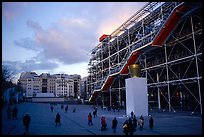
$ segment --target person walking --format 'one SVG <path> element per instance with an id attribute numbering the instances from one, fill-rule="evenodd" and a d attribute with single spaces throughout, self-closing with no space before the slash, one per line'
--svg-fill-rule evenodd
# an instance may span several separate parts
<path id="1" fill-rule="evenodd" d="M 112 128 L 114 133 L 116 133 L 116 130 L 118 122 L 116 118 L 117 117 L 115 117 L 112 122 Z"/>
<path id="2" fill-rule="evenodd" d="M 92 122 L 92 117 L 91 113 L 89 113 L 88 118 L 88 124 L 89 126 L 94 124 Z"/>
<path id="3" fill-rule="evenodd" d="M 13 110 L 12 116 L 13 120 L 18 118 L 17 117 L 18 110 L 16 106 L 16 104 L 13 109 Z"/>
<path id="4" fill-rule="evenodd" d="M 138 124 L 140 127 L 140 132 L 142 129 L 144 124 L 144 120 L 141 114 L 140 120 L 139 118 Z"/>
<path id="5" fill-rule="evenodd" d="M 23 124 L 25 128 L 25 133 L 23 134 L 28 134 L 30 121 L 31 121 L 31 117 L 29 116 L 28 111 L 25 116 L 23 118 Z"/>
<path id="6" fill-rule="evenodd" d="M 102 124 L 101 129 L 101 131 L 105 130 L 107 126 L 105 118 L 105 116 L 102 116 L 101 121 L 101 126 Z"/>
<path id="7" fill-rule="evenodd" d="M 149 126 L 151 130 L 153 129 L 153 125 L 154 121 L 152 117 L 152 115 L 149 120 Z"/>
<path id="8" fill-rule="evenodd" d="M 126 120 L 123 125 L 123 131 L 125 135 L 128 135 L 129 133 L 129 127 L 128 120 Z"/>
<path id="9" fill-rule="evenodd" d="M 129 118 L 129 131 L 130 135 L 133 135 L 134 130 L 134 126 L 131 118 Z"/>
<path id="10" fill-rule="evenodd" d="M 55 122 L 57 126 L 59 124 L 60 126 L 60 114 L 58 112 L 56 115 Z"/>
<path id="11" fill-rule="evenodd" d="M 133 123 L 134 131 L 136 131 L 137 123 L 136 115 L 134 113 L 133 119 Z"/>

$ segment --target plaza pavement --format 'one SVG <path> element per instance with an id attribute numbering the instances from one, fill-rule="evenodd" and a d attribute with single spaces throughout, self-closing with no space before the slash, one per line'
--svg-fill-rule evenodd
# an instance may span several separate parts
<path id="1" fill-rule="evenodd" d="M 98 106 L 98 115 L 95 119 L 93 116 L 93 126 L 88 126 L 88 122 L 87 117 L 90 112 L 93 114 L 93 109 L 91 105 L 69 105 L 68 111 L 61 110 L 61 105 L 54 106 L 54 110 L 52 113 L 50 110 L 50 104 L 42 103 L 34 103 L 26 102 L 17 105 L 18 109 L 18 120 L 7 120 L 6 110 L 5 106 L 2 110 L 2 135 L 23 135 L 24 129 L 22 119 L 27 110 L 31 117 L 31 121 L 29 131 L 29 135 L 124 135 L 123 131 L 122 126 L 124 122 L 127 118 L 125 114 L 125 110 L 120 110 L 120 112 L 116 111 L 115 112 L 111 111 L 103 110 Z M 149 125 L 149 116 L 144 117 L 145 122 L 144 127 L 142 131 L 140 131 L 138 126 L 136 132 L 134 132 L 134 135 L 202 135 L 202 115 L 190 115 L 190 112 L 177 113 L 171 112 L 149 112 L 149 114 L 153 115 L 154 121 L 154 126 L 153 130 L 150 130 Z M 100 131 L 101 123 L 101 117 L 103 114 L 106 118 L 107 124 L 107 131 Z M 113 133 L 112 128 L 111 130 L 112 121 L 115 116 L 118 121 L 118 126 L 116 132 L 117 133 Z M 61 125 L 56 127 L 55 122 L 55 117 L 57 112 L 59 112 L 61 116 Z M 76 112 L 74 114 L 72 111 L 73 106 L 76 108 Z M 137 120 L 140 118 L 137 116 Z"/>

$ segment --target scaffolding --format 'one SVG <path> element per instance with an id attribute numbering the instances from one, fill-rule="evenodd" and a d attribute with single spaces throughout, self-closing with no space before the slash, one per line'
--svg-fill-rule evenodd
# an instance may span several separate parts
<path id="1" fill-rule="evenodd" d="M 177 2 L 151 2 L 147 4 L 109 35 L 105 35 L 100 39 L 100 43 L 91 51 L 91 58 L 88 65 L 89 75 L 87 85 L 87 89 L 89 92 L 90 101 L 104 106 L 111 106 L 118 103 L 121 106 L 125 107 L 125 79 L 130 77 L 128 70 L 128 66 L 135 63 L 139 63 L 142 65 L 141 76 L 147 78 L 148 86 L 148 93 L 149 109 L 151 110 L 155 109 L 173 111 L 191 111 L 193 112 L 198 111 L 202 113 L 202 105 L 201 98 L 202 84 L 201 86 L 202 78 L 202 28 L 201 3 Z"/>

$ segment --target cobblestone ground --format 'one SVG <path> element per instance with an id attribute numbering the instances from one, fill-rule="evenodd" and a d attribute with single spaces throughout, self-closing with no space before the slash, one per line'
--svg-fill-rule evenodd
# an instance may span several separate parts
<path id="1" fill-rule="evenodd" d="M 7 119 L 6 110 L 5 106 L 2 110 L 2 135 L 21 135 L 24 133 L 24 129 L 22 121 L 24 115 L 27 110 L 31 117 L 31 121 L 29 131 L 29 135 L 123 135 L 122 127 L 123 123 L 127 118 L 125 115 L 125 110 L 120 110 L 120 112 L 115 111 L 115 112 L 111 111 L 103 110 L 98 106 L 98 116 L 93 119 L 93 125 L 88 127 L 88 122 L 87 118 L 88 114 L 93 112 L 93 109 L 91 105 L 69 105 L 69 108 L 67 112 L 61 109 L 59 104 L 55 106 L 53 112 L 50 111 L 50 104 L 42 103 L 31 103 L 25 102 L 27 103 L 17 104 L 18 110 L 18 120 Z M 154 121 L 154 127 L 151 131 L 148 124 L 149 116 L 143 118 L 145 122 L 144 127 L 142 131 L 140 131 L 138 126 L 134 135 L 202 135 L 202 115 L 190 115 L 190 112 L 182 113 L 165 112 L 159 113 L 154 112 L 149 112 L 149 114 L 153 115 Z M 100 129 L 101 125 L 100 124 L 102 115 L 106 116 L 107 126 L 107 130 L 102 132 Z M 118 126 L 116 132 L 117 133 L 113 133 L 111 126 L 112 121 L 115 116 L 118 121 Z M 56 127 L 55 122 L 55 117 L 57 112 L 59 112 L 61 116 L 61 125 Z M 72 111 L 73 106 L 76 108 L 76 112 L 74 114 Z M 139 117 L 137 115 L 137 120 Z"/>

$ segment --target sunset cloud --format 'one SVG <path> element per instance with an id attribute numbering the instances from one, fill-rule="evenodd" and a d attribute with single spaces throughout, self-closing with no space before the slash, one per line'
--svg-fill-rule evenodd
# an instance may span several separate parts
<path id="1" fill-rule="evenodd" d="M 23 71 L 35 71 L 44 70 L 48 72 L 54 72 L 54 70 L 72 73 L 72 69 L 83 64 L 83 70 L 79 72 L 87 71 L 84 66 L 87 62 L 87 68 L 90 57 L 89 53 L 93 48 L 99 44 L 98 38 L 104 34 L 110 34 L 124 22 L 139 10 L 146 3 L 142 2 L 94 2 L 75 2 L 53 3 L 49 2 L 37 3 L 38 2 L 30 3 L 21 3 L 10 2 L 6 3 L 4 2 L 2 7 L 3 33 L 3 44 L 4 57 L 3 62 L 15 70 L 19 73 Z M 28 56 L 29 52 L 34 54 L 32 56 Z M 18 56 L 20 60 L 14 59 Z"/>

